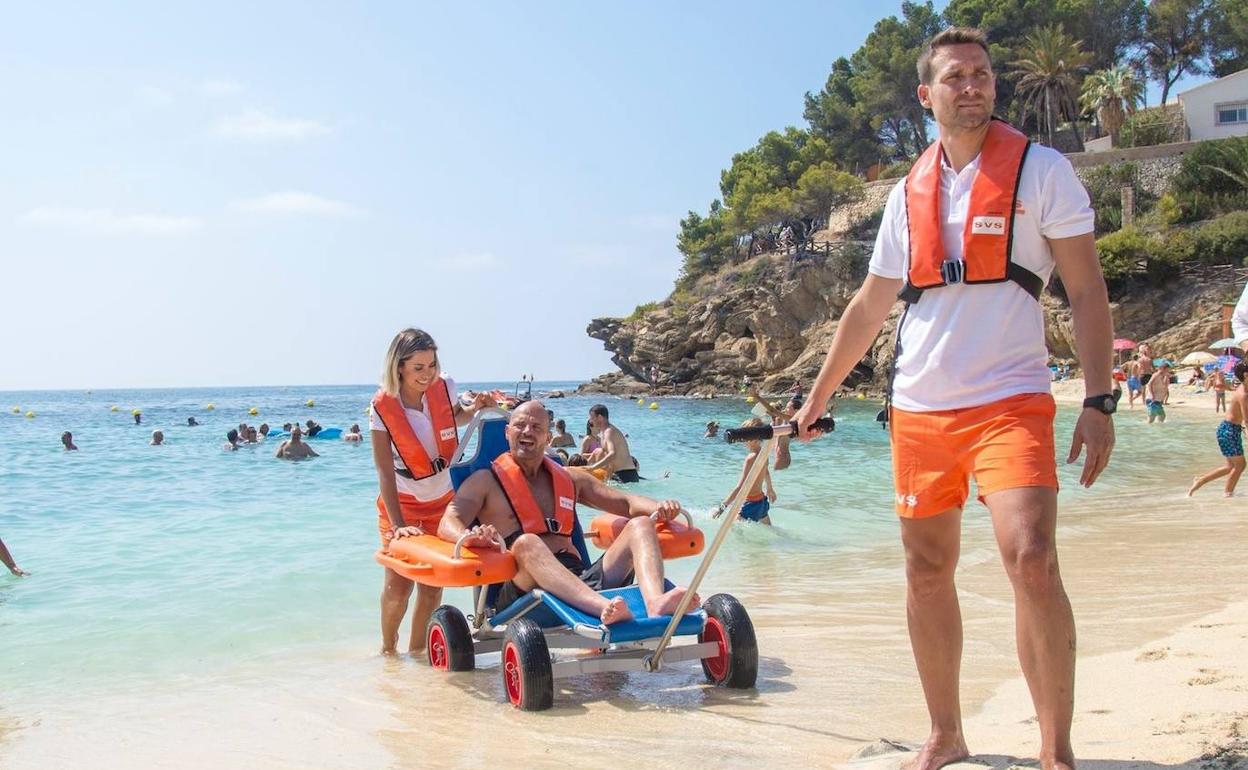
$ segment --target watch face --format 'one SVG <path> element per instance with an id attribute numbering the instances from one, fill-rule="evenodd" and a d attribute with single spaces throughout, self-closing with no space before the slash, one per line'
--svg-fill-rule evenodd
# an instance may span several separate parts
<path id="1" fill-rule="evenodd" d="M 1111 396 L 1104 398 L 1102 411 L 1103 411 L 1107 414 L 1114 414 L 1116 410 L 1116 400 Z"/>

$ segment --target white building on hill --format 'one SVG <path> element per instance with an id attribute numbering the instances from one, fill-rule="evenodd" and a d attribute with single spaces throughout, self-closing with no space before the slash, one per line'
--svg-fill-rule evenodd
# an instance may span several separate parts
<path id="1" fill-rule="evenodd" d="M 1232 74 L 1194 87 L 1178 95 L 1191 140 L 1196 141 L 1248 135 L 1248 68 Z"/>

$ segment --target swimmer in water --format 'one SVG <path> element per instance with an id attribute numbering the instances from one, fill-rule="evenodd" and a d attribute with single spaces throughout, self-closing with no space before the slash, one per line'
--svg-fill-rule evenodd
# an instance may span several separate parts
<path id="1" fill-rule="evenodd" d="M 343 435 L 343 440 L 350 443 L 361 444 L 363 438 L 360 427 L 358 423 L 352 425 L 348 432 Z"/>
<path id="2" fill-rule="evenodd" d="M 187 427 L 193 427 L 200 425 L 193 416 L 187 418 Z"/>
<path id="3" fill-rule="evenodd" d="M 78 447 L 73 442 L 72 432 L 66 431 L 61 435 L 61 440 L 65 451 L 77 451 Z"/>
<path id="4" fill-rule="evenodd" d="M 237 430 L 231 429 L 227 434 L 227 442 L 222 448 L 227 451 L 234 451 L 238 450 L 239 438 Z"/>
<path id="5" fill-rule="evenodd" d="M 275 456 L 280 459 L 297 460 L 320 456 L 313 449 L 302 440 L 303 432 L 299 425 L 294 425 L 289 439 L 280 445 Z"/>
<path id="6" fill-rule="evenodd" d="M 158 429 L 152 432 L 150 445 L 155 446 L 161 446 L 164 442 L 164 432 Z"/>
<path id="7" fill-rule="evenodd" d="M 267 438 L 270 431 L 270 426 L 266 423 L 262 423 L 259 427 L 258 432 L 261 437 Z"/>

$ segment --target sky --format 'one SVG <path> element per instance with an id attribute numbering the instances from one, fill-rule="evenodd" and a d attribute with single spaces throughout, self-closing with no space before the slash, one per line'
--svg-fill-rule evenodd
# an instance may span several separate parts
<path id="1" fill-rule="evenodd" d="M 718 197 L 719 170 L 767 131 L 800 124 L 804 92 L 821 89 L 834 58 L 853 53 L 879 17 L 900 12 L 900 2 L 840 1 L 768 5 L 744 2 L 532 3 L 27 3 L 10 6 L 0 33 L 0 143 L 5 147 L 0 189 L 0 390 L 376 382 L 389 339 L 405 326 L 420 326 L 436 338 L 445 370 L 460 381 L 509 380 L 530 372 L 540 380 L 585 379 L 615 369 L 601 343 L 584 334 L 591 318 L 623 315 L 670 292 L 681 262 L 674 242 L 680 217 Z"/>

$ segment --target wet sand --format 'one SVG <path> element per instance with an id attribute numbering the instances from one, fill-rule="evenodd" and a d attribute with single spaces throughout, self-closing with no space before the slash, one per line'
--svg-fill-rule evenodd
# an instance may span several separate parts
<path id="1" fill-rule="evenodd" d="M 553 711 L 524 714 L 505 705 L 496 655 L 484 656 L 477 672 L 445 676 L 409 659 L 382 660 L 352 640 L 327 653 L 276 656 L 236 670 L 29 708 L 18 714 L 0 708 L 0 765 L 6 768 L 131 767 L 373 768 L 382 767 L 566 767 L 572 763 L 643 768 L 707 762 L 726 767 L 815 767 L 848 760 L 882 738 L 902 744 L 920 742 L 926 733 L 926 717 L 906 635 L 901 547 L 894 538 L 868 550 L 834 553 L 812 549 L 799 575 L 791 563 L 759 556 L 729 575 L 712 568 L 703 596 L 729 586 L 748 608 L 757 628 L 761 659 L 758 689 L 744 692 L 707 688 L 697 664 L 677 664 L 657 674 L 602 674 L 560 682 Z M 1232 726 L 1248 709 L 1242 658 L 1247 620 L 1242 600 L 1248 580 L 1248 504 L 1212 496 L 1184 499 L 1188 468 L 1162 464 L 1150 485 L 1094 507 L 1078 497 L 1064 508 L 1058 534 L 1063 569 L 1081 639 L 1075 750 L 1106 770 L 1190 761 L 1208 746 L 1233 746 Z M 1012 598 L 982 506 L 969 506 L 959 578 L 966 636 L 962 692 L 972 746 L 996 764 L 1030 756 L 1036 740 L 1030 705 L 1020 684 L 1014 649 Z M 1218 420 L 1208 403 L 1192 404 L 1192 419 Z M 857 761 L 896 762 L 893 756 Z"/>

